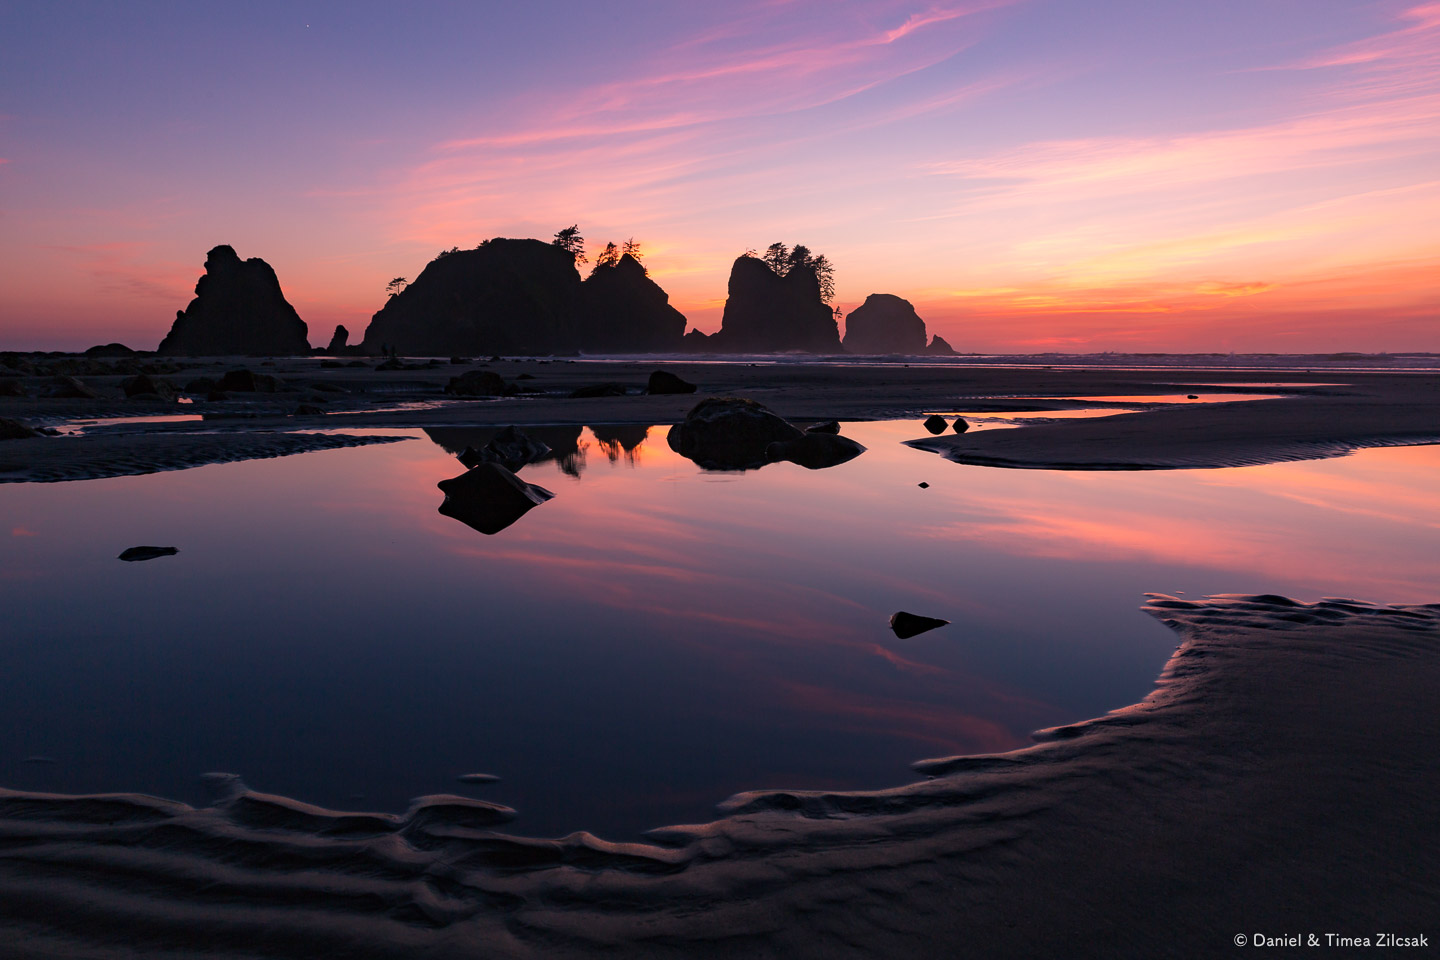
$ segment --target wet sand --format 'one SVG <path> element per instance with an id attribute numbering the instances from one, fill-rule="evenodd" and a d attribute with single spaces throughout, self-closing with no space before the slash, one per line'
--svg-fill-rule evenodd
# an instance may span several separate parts
<path id="1" fill-rule="evenodd" d="M 1148 699 L 1095 720 L 1039 733 L 1037 745 L 1007 754 L 930 760 L 915 765 L 928 778 L 882 791 L 833 793 L 768 791 L 732 797 L 713 823 L 654 830 L 652 843 L 615 844 L 584 834 L 542 841 L 506 835 L 507 808 L 458 797 L 423 797 L 404 815 L 334 812 L 247 790 L 236 779 L 215 777 L 216 803 L 203 809 L 135 795 L 68 797 L 0 791 L 0 922 L 12 957 L 524 957 L 1184 957 L 1229 955 L 1235 935 L 1432 935 L 1440 873 L 1431 854 L 1440 833 L 1440 768 L 1433 762 L 1434 691 L 1440 682 L 1440 606 L 1383 607 L 1343 599 L 1303 605 L 1279 597 L 1236 596 L 1196 603 L 1157 596 L 1146 608 L 1178 631 L 1180 644 Z"/>

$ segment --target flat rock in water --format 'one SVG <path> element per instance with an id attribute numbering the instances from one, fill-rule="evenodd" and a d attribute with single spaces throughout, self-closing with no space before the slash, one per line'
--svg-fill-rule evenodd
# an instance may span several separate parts
<path id="1" fill-rule="evenodd" d="M 907 639 L 928 631 L 947 625 L 950 621 L 917 615 L 902 611 L 894 614 L 890 619 L 890 628 L 899 639 Z"/>
<path id="2" fill-rule="evenodd" d="M 949 424 L 944 418 L 937 415 L 933 415 L 923 420 L 923 426 L 932 434 L 938 435 L 942 433 L 948 428 Z"/>
<path id="3" fill-rule="evenodd" d="M 823 432 L 807 432 L 797 439 L 770 443 L 766 450 L 767 457 L 774 462 L 782 460 L 795 463 L 809 469 L 822 469 L 839 465 L 855 458 L 866 450 L 864 446 L 849 438 Z"/>
<path id="4" fill-rule="evenodd" d="M 956 434 L 963 434 L 968 430 L 970 425 L 963 417 L 957 417 L 953 424 L 953 429 Z"/>
<path id="5" fill-rule="evenodd" d="M 178 548 L 171 546 L 166 547 L 145 545 L 128 548 L 119 555 L 118 559 L 129 562 L 149 560 L 165 556 L 170 556 L 178 554 Z"/>
<path id="6" fill-rule="evenodd" d="M 438 510 L 441 514 L 458 520 L 486 535 L 492 535 L 510 526 L 528 511 L 554 497 L 553 493 L 542 487 L 526 483 L 505 467 L 495 463 L 482 462 L 458 477 L 440 481 L 438 486 L 446 495 Z"/>

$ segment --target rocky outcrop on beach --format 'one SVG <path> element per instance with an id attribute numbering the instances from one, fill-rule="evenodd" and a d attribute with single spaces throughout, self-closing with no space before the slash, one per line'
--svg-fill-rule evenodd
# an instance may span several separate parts
<path id="1" fill-rule="evenodd" d="M 805 434 L 758 402 L 736 397 L 717 397 L 704 399 L 688 413 L 684 421 L 671 427 L 666 439 L 670 448 L 706 469 L 731 470 L 752 469 L 772 462 L 768 452 L 771 444 L 796 440 Z"/>
<path id="2" fill-rule="evenodd" d="M 175 391 L 172 385 L 166 380 L 145 374 L 140 374 L 122 381 L 121 388 L 127 398 L 156 398 L 164 400 L 175 400 Z"/>
<path id="3" fill-rule="evenodd" d="M 444 389 L 445 394 L 462 397 L 487 397 L 504 395 L 506 387 L 503 378 L 495 372 L 487 370 L 471 370 L 460 376 L 451 378 Z"/>
<path id="4" fill-rule="evenodd" d="M 909 301 L 891 294 L 870 294 L 863 303 L 846 317 L 846 332 L 843 344 L 846 351 L 856 354 L 887 354 L 917 355 L 925 353 L 927 340 L 925 324 Z"/>
<path id="5" fill-rule="evenodd" d="M 697 385 L 689 382 L 667 371 L 657 370 L 650 374 L 647 384 L 646 393 L 650 395 L 665 395 L 692 394 L 696 392 Z"/>
<path id="6" fill-rule="evenodd" d="M 796 265 L 782 276 L 756 256 L 741 256 L 733 263 L 721 330 L 704 341 L 704 348 L 712 352 L 751 353 L 794 351 L 835 354 L 842 351 L 836 320 L 832 311 L 822 298 L 820 282 L 813 268 L 806 265 Z"/>
<path id="7" fill-rule="evenodd" d="M 184 311 L 179 311 L 169 333 L 156 350 L 161 355 L 203 356 L 245 355 L 252 356 L 296 356 L 310 353 L 306 326 L 284 296 L 274 270 L 262 258 L 241 259 L 230 245 L 218 245 L 208 252 L 204 274 L 196 284 L 195 297 Z"/>
<path id="8" fill-rule="evenodd" d="M 387 349 L 410 355 L 544 355 L 576 352 L 581 346 L 580 324 L 581 284 L 572 252 L 541 240 L 495 238 L 474 249 L 446 252 L 430 262 L 415 281 L 390 298 L 368 325 L 362 345 L 366 353 L 378 354 Z"/>
<path id="9" fill-rule="evenodd" d="M 38 437 L 42 435 L 39 431 L 20 421 L 7 418 L 0 418 L 0 440 L 28 439 Z"/>
<path id="10" fill-rule="evenodd" d="M 338 355 L 343 353 L 347 350 L 347 346 L 349 334 L 348 329 L 343 325 L 336 326 L 326 350 L 331 355 Z"/>
<path id="11" fill-rule="evenodd" d="M 669 304 L 668 294 L 648 276 L 645 267 L 632 254 L 625 254 L 616 263 L 597 266 L 581 286 L 581 332 L 579 349 L 593 353 L 631 353 L 674 352 L 680 350 L 687 320 L 685 316 Z"/>

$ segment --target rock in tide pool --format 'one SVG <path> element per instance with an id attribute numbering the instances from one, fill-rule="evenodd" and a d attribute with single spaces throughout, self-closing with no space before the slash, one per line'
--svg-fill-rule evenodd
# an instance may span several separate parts
<path id="1" fill-rule="evenodd" d="M 170 556 L 178 554 L 178 548 L 171 546 L 166 547 L 145 545 L 128 548 L 119 555 L 118 559 L 129 562 L 149 560 L 165 556 Z"/>
<path id="2" fill-rule="evenodd" d="M 646 393 L 650 395 L 690 394 L 696 393 L 697 384 L 690 383 L 675 375 L 663 370 L 658 370 L 651 373 L 648 381 Z"/>
<path id="3" fill-rule="evenodd" d="M 953 424 L 953 429 L 956 434 L 964 434 L 969 428 L 968 422 L 962 417 L 957 417 Z"/>
<path id="4" fill-rule="evenodd" d="M 839 465 L 855 458 L 865 451 L 865 447 L 852 439 L 828 433 L 808 432 L 793 440 L 776 442 L 768 445 L 766 455 L 772 461 L 782 460 L 795 463 L 809 469 L 822 469 Z"/>
<path id="5" fill-rule="evenodd" d="M 539 486 L 526 483 L 505 467 L 495 463 L 481 463 L 459 476 L 439 482 L 438 486 L 446 495 L 438 510 L 441 514 L 458 520 L 486 535 L 493 535 L 510 526 L 531 509 L 554 497 L 553 493 Z"/>
<path id="6" fill-rule="evenodd" d="M 838 421 L 833 420 L 825 422 L 814 424 L 806 428 L 806 433 L 837 434 L 840 432 L 840 425 Z"/>
<path id="7" fill-rule="evenodd" d="M 902 611 L 894 614 L 890 619 L 890 627 L 898 639 L 907 639 L 948 624 L 950 621 L 917 615 Z"/>
<path id="8" fill-rule="evenodd" d="M 948 428 L 949 424 L 944 418 L 937 415 L 932 415 L 923 421 L 923 426 L 932 434 L 938 435 L 942 433 Z"/>
<path id="9" fill-rule="evenodd" d="M 926 482 L 921 481 L 917 485 L 918 487 L 924 489 L 928 489 L 930 485 Z"/>
<path id="10" fill-rule="evenodd" d="M 800 439 L 802 432 L 761 404 L 747 399 L 734 397 L 719 397 L 705 399 L 690 410 L 685 420 L 670 429 L 666 440 L 672 449 L 706 469 L 735 470 L 755 468 L 770 462 L 767 452 L 770 444 Z"/>

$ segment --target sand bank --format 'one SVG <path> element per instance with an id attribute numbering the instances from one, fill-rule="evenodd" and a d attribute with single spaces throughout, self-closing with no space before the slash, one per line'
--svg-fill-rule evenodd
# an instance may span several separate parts
<path id="1" fill-rule="evenodd" d="M 504 834 L 505 807 L 457 797 L 422 798 L 404 815 L 334 812 L 250 791 L 233 779 L 216 777 L 217 801 L 205 809 L 134 795 L 71 797 L 0 791 L 0 931 L 13 957 L 591 957 L 1228 956 L 1236 935 L 1427 933 L 1432 937 L 1440 874 L 1432 854 L 1440 829 L 1440 768 L 1433 762 L 1434 692 L 1440 682 L 1440 605 L 1385 607 L 1339 599 L 1304 605 L 1279 597 L 1231 596 L 1197 603 L 1156 596 L 1146 609 L 1178 631 L 1180 644 L 1147 700 L 1099 719 L 1042 732 L 1037 745 L 1008 754 L 923 761 L 916 769 L 933 777 L 882 791 L 836 793 L 764 791 L 733 796 L 713 823 L 653 831 L 653 844 L 612 844 L 586 834 L 539 841 Z"/>

